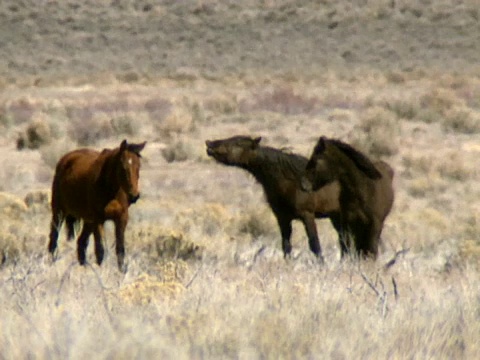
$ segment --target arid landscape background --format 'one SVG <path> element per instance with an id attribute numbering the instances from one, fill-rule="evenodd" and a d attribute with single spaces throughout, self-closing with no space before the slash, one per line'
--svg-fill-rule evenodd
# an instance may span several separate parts
<path id="1" fill-rule="evenodd" d="M 0 359 L 39 358 L 238 358 L 242 359 L 315 358 L 480 358 L 480 64 L 480 4 L 477 0 L 247 1 L 190 0 L 168 1 L 100 0 L 96 1 L 6 0 L 0 3 L 0 256 Z M 303 226 L 294 224 L 292 260 L 284 261 L 277 226 L 254 179 L 239 169 L 220 166 L 206 156 L 204 141 L 238 134 L 262 136 L 264 143 L 308 156 L 320 134 L 341 139 L 394 166 L 396 199 L 392 213 L 386 220 L 379 259 L 375 262 L 340 261 L 336 234 L 327 220 L 316 221 L 326 262 L 319 265 L 309 251 Z M 141 173 L 142 198 L 131 207 L 126 236 L 128 272 L 118 272 L 113 247 L 113 226 L 107 227 L 107 258 L 102 267 L 95 265 L 92 244 L 88 250 L 90 265 L 81 268 L 76 261 L 76 243 L 60 239 L 59 259 L 53 264 L 47 253 L 50 187 L 56 162 L 63 153 L 78 147 L 117 147 L 123 139 L 146 142 Z"/>

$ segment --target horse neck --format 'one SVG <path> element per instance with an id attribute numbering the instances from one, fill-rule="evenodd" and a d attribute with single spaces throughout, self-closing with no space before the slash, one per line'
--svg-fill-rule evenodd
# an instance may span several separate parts
<path id="1" fill-rule="evenodd" d="M 338 162 L 335 167 L 337 168 L 337 173 L 343 174 L 343 176 L 340 176 L 341 178 L 346 177 L 346 179 L 349 183 L 361 181 L 365 179 L 366 177 L 362 170 L 358 168 L 356 164 L 351 157 L 350 157 L 342 151 L 337 150 L 337 155 L 336 159 Z"/>
<path id="2" fill-rule="evenodd" d="M 350 145 L 337 140 L 330 140 L 331 144 L 332 142 L 331 148 L 337 155 L 341 160 L 342 163 L 347 163 L 350 165 L 346 166 L 350 169 L 356 169 L 350 173 L 357 175 L 360 173 L 363 178 L 365 176 L 371 179 L 377 179 L 381 178 L 381 174 L 375 166 L 375 164 L 365 155 L 359 151 L 350 146 Z"/>
<path id="3" fill-rule="evenodd" d="M 118 192 L 121 187 L 121 185 L 117 178 L 118 151 L 113 150 L 108 154 L 104 154 L 105 158 L 102 163 L 101 168 L 99 174 L 99 184 L 101 188 L 103 193 L 109 198 L 113 198 Z"/>
<path id="4" fill-rule="evenodd" d="M 256 156 L 252 157 L 248 163 L 242 167 L 253 175 L 257 181 L 264 185 L 272 185 L 279 182 L 281 178 L 300 178 L 300 173 L 296 166 L 292 162 L 289 158 L 291 155 L 283 153 L 278 149 L 263 147 L 259 147 L 256 151 Z M 306 165 L 306 158 L 305 160 L 305 167 Z"/>

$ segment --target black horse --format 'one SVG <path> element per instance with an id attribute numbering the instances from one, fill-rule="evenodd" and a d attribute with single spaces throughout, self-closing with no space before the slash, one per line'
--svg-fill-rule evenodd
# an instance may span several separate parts
<path id="1" fill-rule="evenodd" d="M 301 186 L 306 190 L 315 192 L 333 183 L 339 183 L 341 188 L 339 197 L 340 211 L 334 214 L 330 218 L 339 235 L 342 257 L 353 248 L 358 256 L 376 258 L 384 221 L 392 207 L 394 199 L 394 193 L 392 185 L 394 174 L 393 169 L 386 163 L 382 161 L 372 162 L 363 154 L 349 145 L 339 140 L 320 137 L 314 149 L 306 168 L 306 174 Z"/>
<path id="2" fill-rule="evenodd" d="M 340 217 L 340 181 L 332 181 L 314 191 L 305 191 L 301 185 L 308 159 L 304 157 L 273 148 L 260 145 L 261 137 L 253 138 L 246 136 L 236 136 L 228 139 L 210 141 L 206 141 L 207 149 L 207 154 L 222 164 L 240 167 L 250 172 L 263 187 L 268 202 L 277 220 L 282 235 L 282 247 L 285 257 L 291 253 L 291 246 L 292 220 L 298 219 L 303 222 L 308 236 L 310 249 L 318 258 L 323 259 L 315 222 L 315 218 Z"/>

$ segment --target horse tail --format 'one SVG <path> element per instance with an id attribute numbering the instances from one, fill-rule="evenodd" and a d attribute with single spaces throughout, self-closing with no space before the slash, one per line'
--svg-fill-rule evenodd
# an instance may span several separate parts
<path id="1" fill-rule="evenodd" d="M 389 179 L 393 179 L 395 175 L 395 172 L 393 168 L 387 163 L 381 160 L 377 161 L 374 164 L 378 169 L 383 174 L 387 175 Z"/>
<path id="2" fill-rule="evenodd" d="M 71 240 L 74 238 L 75 234 L 75 224 L 77 221 L 77 219 L 70 215 L 67 215 L 65 219 L 66 224 L 67 236 L 67 240 Z"/>

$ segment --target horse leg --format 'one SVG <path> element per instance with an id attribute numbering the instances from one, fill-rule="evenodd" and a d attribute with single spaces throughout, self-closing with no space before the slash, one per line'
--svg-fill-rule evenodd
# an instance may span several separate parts
<path id="1" fill-rule="evenodd" d="M 277 219 L 278 225 L 279 225 L 282 238 L 282 248 L 284 255 L 285 259 L 286 258 L 290 255 L 292 248 L 290 239 L 291 239 L 292 228 L 291 223 L 291 219 L 288 218 L 279 214 L 275 214 Z"/>
<path id="2" fill-rule="evenodd" d="M 362 245 L 356 250 L 365 258 L 370 258 L 376 260 L 378 253 L 378 245 L 382 229 L 382 225 L 377 219 L 372 219 L 372 221 L 365 227 L 364 231 L 364 235 L 363 242 L 359 245 Z"/>
<path id="3" fill-rule="evenodd" d="M 104 235 L 104 228 L 102 223 L 99 223 L 94 225 L 93 233 L 95 242 L 95 253 L 98 266 L 99 264 L 100 266 L 102 262 L 104 257 L 104 247 L 103 243 Z"/>
<path id="4" fill-rule="evenodd" d="M 350 237 L 344 226 L 340 218 L 335 216 L 330 218 L 331 222 L 338 234 L 338 241 L 340 246 L 341 252 L 341 259 L 344 259 L 346 255 L 350 252 Z"/>
<path id="5" fill-rule="evenodd" d="M 322 263 L 323 261 L 322 251 L 319 240 L 316 226 L 314 213 L 307 213 L 302 220 L 308 237 L 310 250 L 315 254 Z"/>
<path id="6" fill-rule="evenodd" d="M 88 244 L 90 235 L 91 235 L 93 229 L 93 225 L 89 223 L 84 222 L 82 231 L 81 232 L 78 238 L 77 243 L 77 252 L 78 260 L 81 265 L 85 265 L 86 263 L 86 251 Z"/>
<path id="7" fill-rule="evenodd" d="M 67 215 L 65 219 L 66 224 L 67 228 L 67 240 L 71 240 L 74 238 L 75 232 L 75 224 L 76 220 L 73 216 L 69 215 Z"/>
<path id="8" fill-rule="evenodd" d="M 60 212 L 53 210 L 52 218 L 50 226 L 50 229 L 48 250 L 52 256 L 52 260 L 54 261 L 56 260 L 57 240 L 58 242 L 59 231 L 62 225 L 64 219 L 63 218 Z"/>
<path id="9" fill-rule="evenodd" d="M 116 251 L 118 267 L 121 272 L 126 273 L 127 269 L 124 263 L 125 254 L 124 241 L 124 234 L 128 220 L 128 213 L 126 210 L 123 214 L 115 219 L 115 223 L 116 245 Z"/>

